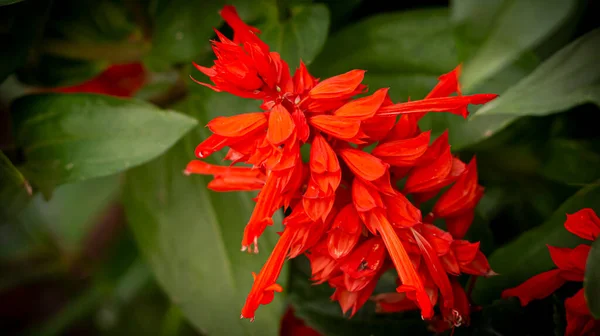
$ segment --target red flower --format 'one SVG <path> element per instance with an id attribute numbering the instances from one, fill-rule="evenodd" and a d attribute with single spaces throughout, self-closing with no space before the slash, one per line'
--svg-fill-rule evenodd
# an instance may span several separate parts
<path id="1" fill-rule="evenodd" d="M 242 97 L 262 100 L 263 111 L 213 119 L 207 126 L 214 133 L 195 148 L 200 159 L 229 146 L 226 160 L 246 163 L 251 167 L 219 167 L 192 160 L 184 172 L 215 176 L 208 188 L 219 191 L 260 189 L 256 204 L 242 237 L 242 250 L 258 252 L 258 240 L 263 231 L 273 223 L 272 215 L 283 206 L 292 212 L 283 222 L 284 230 L 270 257 L 257 275 L 242 311 L 242 317 L 253 319 L 260 304 L 268 304 L 282 289 L 276 282 L 286 259 L 306 254 L 311 264 L 313 282 L 326 282 L 335 289 L 332 299 L 337 300 L 343 311 L 353 315 L 371 296 L 382 273 L 391 267 L 397 270 L 399 282 L 397 293 L 403 300 L 402 307 L 421 310 L 422 316 L 446 327 L 468 323 L 469 308 L 464 293 L 458 289 L 453 277 L 462 273 L 484 276 L 494 275 L 477 244 L 456 240 L 464 235 L 482 191 L 477 182 L 475 159 L 467 166 L 451 154 L 446 133 L 430 144 L 430 132 L 420 132 L 416 122 L 425 113 L 446 111 L 467 116 L 467 104 L 482 104 L 494 98 L 491 94 L 463 96 L 458 85 L 459 67 L 440 78 L 440 82 L 424 100 L 394 104 L 388 96 L 388 89 L 381 89 L 361 98 L 354 98 L 368 89 L 362 82 L 365 70 L 355 70 L 321 81 L 312 76 L 302 62 L 292 77 L 286 63 L 258 38 L 259 30 L 244 23 L 230 5 L 220 13 L 234 31 L 233 41 L 217 32 L 218 40 L 212 43 L 217 58 L 210 68 L 196 65 L 197 69 L 209 77 L 213 84 L 199 83 L 216 91 L 224 91 Z M 419 209 L 407 199 L 406 193 L 412 193 L 415 199 L 431 198 L 454 183 L 438 203 L 436 210 L 424 220 Z M 435 218 L 443 218 L 452 229 L 450 234 L 428 223 Z M 300 147 L 311 145 L 309 162 L 302 162 Z M 396 182 L 407 176 L 403 193 L 397 187 Z M 368 153 L 362 148 L 376 143 L 373 153 Z M 439 302 L 441 315 L 435 316 L 434 306 Z"/>
<path id="2" fill-rule="evenodd" d="M 305 324 L 304 321 L 295 316 L 292 307 L 288 307 L 281 322 L 280 336 L 321 336 L 321 334 Z"/>
<path id="3" fill-rule="evenodd" d="M 584 277 L 586 263 L 591 246 L 582 244 L 573 249 L 548 246 L 552 260 L 558 268 L 536 275 L 517 287 L 505 290 L 502 294 L 503 298 L 514 296 L 518 297 L 523 306 L 527 305 L 531 300 L 544 298 L 550 295 L 568 281 L 575 281 L 582 282 Z M 600 330 L 600 320 L 595 320 L 589 311 L 584 297 L 583 288 L 578 293 L 564 301 L 567 319 L 567 329 L 565 335 L 569 336 L 584 335 L 597 335 Z M 600 220 L 592 209 L 586 208 L 570 215 L 568 213 L 565 228 L 569 231 L 585 239 L 594 240 L 600 232 Z"/>
<path id="4" fill-rule="evenodd" d="M 62 87 L 51 89 L 50 91 L 65 93 L 94 93 L 122 97 L 131 97 L 144 85 L 147 79 L 147 74 L 141 63 L 133 63 L 129 64 L 116 64 L 109 67 L 97 76 L 83 83 L 77 85 L 66 87 Z"/>

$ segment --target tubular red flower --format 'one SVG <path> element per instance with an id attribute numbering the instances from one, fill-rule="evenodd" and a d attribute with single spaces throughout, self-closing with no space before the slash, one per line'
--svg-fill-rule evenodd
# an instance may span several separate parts
<path id="1" fill-rule="evenodd" d="M 531 300 L 544 298 L 550 295 L 568 281 L 582 282 L 590 249 L 590 245 L 580 245 L 573 249 L 548 246 L 551 257 L 558 268 L 534 276 L 515 288 L 503 290 L 502 297 L 505 298 L 514 296 L 518 297 L 523 306 L 527 305 Z M 596 320 L 592 317 L 585 301 L 583 288 L 577 294 L 565 300 L 565 305 L 567 324 L 565 335 L 575 336 L 580 335 L 593 335 L 594 330 L 600 330 L 600 320 Z M 569 231 L 580 234 L 584 237 L 593 237 L 596 227 L 594 222 L 597 218 L 593 210 L 587 208 L 579 211 L 572 215 L 567 215 L 565 226 Z"/>
<path id="2" fill-rule="evenodd" d="M 253 272 L 254 283 L 250 292 L 242 309 L 241 318 L 248 318 L 253 320 L 255 315 L 256 310 L 260 304 L 268 304 L 274 299 L 274 292 L 283 292 L 281 286 L 276 283 L 294 238 L 295 231 L 287 228 L 283 233 L 265 264 L 256 276 Z"/>
<path id="3" fill-rule="evenodd" d="M 398 292 L 378 301 L 379 310 L 420 309 L 422 316 L 440 328 L 468 323 L 470 311 L 466 294 L 451 275 L 470 274 L 487 277 L 494 274 L 478 245 L 456 240 L 463 237 L 473 218 L 475 206 L 484 190 L 478 185 L 474 159 L 468 166 L 451 154 L 446 131 L 430 145 L 430 132 L 421 132 L 416 122 L 424 113 L 445 111 L 466 116 L 468 104 L 481 104 L 496 97 L 485 94 L 462 96 L 458 80 L 460 67 L 440 77 L 439 82 L 424 100 L 393 104 L 386 87 L 360 98 L 367 88 L 362 82 L 366 71 L 358 69 L 324 80 L 314 78 L 302 62 L 292 77 L 288 65 L 259 38 L 260 30 L 241 21 L 234 7 L 225 6 L 220 14 L 233 30 L 233 41 L 216 30 L 218 40 L 211 43 L 217 59 L 210 68 L 195 64 L 196 69 L 210 78 L 212 84 L 197 82 L 214 90 L 252 99 L 260 99 L 262 111 L 214 119 L 206 125 L 213 134 L 197 146 L 196 156 L 203 158 L 228 147 L 225 159 L 250 165 L 222 167 L 195 160 L 188 164 L 184 173 L 213 175 L 208 187 L 216 191 L 259 190 L 255 206 L 242 236 L 242 250 L 258 251 L 258 239 L 266 228 L 273 223 L 272 215 L 282 207 L 292 211 L 283 221 L 285 228 L 272 254 L 257 276 L 242 311 L 242 317 L 253 318 L 258 307 L 271 301 L 281 287 L 275 283 L 285 259 L 305 254 L 310 261 L 313 281 L 328 284 L 336 289 L 331 299 L 337 300 L 343 311 L 353 314 L 369 299 L 382 273 L 393 265 L 399 276 Z M 423 219 L 418 204 L 434 197 L 453 182 L 452 187 L 441 196 L 431 213 Z M 449 232 L 444 231 L 428 223 L 437 218 L 445 219 Z M 304 163 L 300 152 L 310 145 L 310 159 Z M 441 314 L 434 317 L 434 306 L 439 302 Z M 396 183 L 405 178 L 404 191 L 400 191 Z M 564 276 L 573 276 L 573 270 L 560 270 Z M 364 149 L 374 147 L 372 154 Z M 458 97 L 447 97 L 456 92 Z"/>
<path id="4" fill-rule="evenodd" d="M 395 115 L 411 113 L 440 112 L 448 112 L 459 113 L 465 118 L 468 116 L 464 114 L 468 105 L 473 104 L 475 105 L 484 104 L 496 98 L 498 96 L 494 94 L 474 94 L 474 95 L 450 97 L 446 97 L 432 98 L 421 100 L 406 102 L 383 107 L 377 112 L 377 115 Z"/>

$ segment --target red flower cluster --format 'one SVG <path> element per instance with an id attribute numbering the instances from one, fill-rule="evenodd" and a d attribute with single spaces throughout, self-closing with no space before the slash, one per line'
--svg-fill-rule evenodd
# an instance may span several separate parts
<path id="1" fill-rule="evenodd" d="M 145 70 L 141 63 L 131 63 L 129 64 L 115 64 L 110 66 L 96 77 L 77 85 L 51 89 L 51 91 L 65 93 L 94 93 L 120 97 L 131 97 L 145 84 L 147 75 Z"/>
<path id="2" fill-rule="evenodd" d="M 378 298 L 380 308 L 385 311 L 419 309 L 424 319 L 434 318 L 434 305 L 439 303 L 441 314 L 440 319 L 447 327 L 468 322 L 469 302 L 455 278 L 463 273 L 481 276 L 494 274 L 477 244 L 462 240 L 473 218 L 474 209 L 484 190 L 478 183 L 475 158 L 468 165 L 452 155 L 446 132 L 430 144 L 430 132 L 421 132 L 416 122 L 427 112 L 448 112 L 467 116 L 467 104 L 483 104 L 495 98 L 494 94 L 461 95 L 458 81 L 460 67 L 444 75 L 425 99 L 394 104 L 388 96 L 388 89 L 379 89 L 369 96 L 354 98 L 368 89 L 362 83 L 365 70 L 355 70 L 321 81 L 313 77 L 302 62 L 292 77 L 286 62 L 257 37 L 259 31 L 241 21 L 233 7 L 225 6 L 220 14 L 235 32 L 232 41 L 217 31 L 218 41 L 212 41 L 217 59 L 211 68 L 194 65 L 212 80 L 213 84 L 198 83 L 219 92 L 224 91 L 242 97 L 262 100 L 262 111 L 229 117 L 219 117 L 209 122 L 208 127 L 214 134 L 197 146 L 196 156 L 204 158 L 228 146 L 226 159 L 251 165 L 222 167 L 195 160 L 189 163 L 185 173 L 206 174 L 214 176 L 208 187 L 216 191 L 260 190 L 254 210 L 243 234 L 242 249 L 258 252 L 258 239 L 266 227 L 273 224 L 272 215 L 283 206 L 292 212 L 284 221 L 284 230 L 269 258 L 255 279 L 242 311 L 242 317 L 253 319 L 259 305 L 269 303 L 282 288 L 276 282 L 285 260 L 305 254 L 311 262 L 313 280 L 319 283 L 327 282 L 336 289 L 332 297 L 339 302 L 344 312 L 351 310 L 353 314 L 369 299 L 380 276 L 391 267 L 395 267 L 399 278 L 398 294 Z M 431 199 L 448 186 L 425 219 L 415 204 Z M 300 153 L 301 146 L 310 146 L 310 159 L 304 163 Z M 445 219 L 449 233 L 431 224 L 437 219 Z M 401 180 L 405 181 L 403 188 L 396 187 Z M 373 145 L 374 149 L 369 153 L 365 148 Z"/>
<path id="3" fill-rule="evenodd" d="M 517 296 L 523 306 L 527 305 L 531 300 L 544 298 L 550 295 L 568 281 L 583 281 L 587 259 L 590 251 L 590 245 L 582 244 L 572 249 L 548 246 L 551 258 L 558 268 L 536 275 L 517 287 L 506 290 L 502 293 L 502 298 Z M 594 335 L 600 335 L 600 320 L 595 320 L 591 314 L 585 300 L 583 288 L 573 296 L 565 300 L 565 306 L 567 322 L 565 336 Z M 572 233 L 582 238 L 593 241 L 600 236 L 600 219 L 591 208 L 586 208 L 568 216 L 564 227 Z"/>

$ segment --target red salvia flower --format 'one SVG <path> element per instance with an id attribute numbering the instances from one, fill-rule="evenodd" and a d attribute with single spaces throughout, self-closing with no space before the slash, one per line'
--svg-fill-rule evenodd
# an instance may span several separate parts
<path id="1" fill-rule="evenodd" d="M 128 64 L 116 64 L 112 65 L 95 77 L 80 84 L 66 87 L 60 87 L 51 89 L 49 91 L 65 93 L 93 93 L 121 97 L 131 97 L 147 82 L 147 73 L 141 63 L 130 63 Z"/>
<path id="2" fill-rule="evenodd" d="M 427 112 L 449 112 L 466 117 L 468 104 L 484 104 L 497 96 L 492 94 L 462 95 L 458 82 L 460 67 L 440 77 L 440 82 L 424 100 L 393 104 L 386 87 L 357 99 L 367 88 L 362 82 L 366 71 L 355 70 L 323 80 L 314 78 L 302 62 L 292 77 L 286 63 L 259 38 L 260 30 L 243 23 L 232 6 L 225 6 L 220 14 L 234 30 L 233 41 L 217 31 L 218 41 L 212 41 L 216 59 L 212 67 L 196 66 L 213 84 L 197 82 L 219 92 L 226 92 L 242 97 L 262 100 L 261 111 L 214 119 L 207 125 L 213 134 L 197 146 L 195 155 L 202 159 L 228 146 L 227 160 L 245 163 L 249 166 L 220 167 L 194 160 L 187 167 L 184 173 L 214 176 L 208 187 L 216 191 L 259 190 L 255 207 L 242 237 L 242 250 L 258 252 L 258 240 L 263 231 L 273 223 L 272 215 L 282 207 L 292 211 L 283 221 L 283 232 L 269 258 L 255 279 L 242 311 L 242 317 L 253 319 L 260 304 L 268 304 L 282 288 L 276 282 L 285 260 L 304 254 L 310 260 L 313 281 L 328 284 L 335 289 L 332 299 L 338 301 L 343 311 L 353 315 L 370 299 L 381 275 L 392 267 L 398 274 L 398 291 L 376 298 L 380 312 L 420 309 L 423 318 L 432 320 L 437 330 L 468 323 L 470 310 L 468 298 L 454 278 L 462 273 L 486 277 L 494 274 L 478 245 L 460 240 L 470 225 L 472 213 L 484 190 L 477 184 L 476 160 L 467 165 L 451 154 L 447 132 L 430 144 L 430 131 L 422 132 L 416 122 Z M 416 201 L 432 198 L 449 185 L 431 214 L 423 218 L 420 209 L 405 196 L 410 192 Z M 443 231 L 432 224 L 434 219 L 445 219 L 451 233 Z M 302 162 L 300 146 L 311 146 L 309 162 Z M 406 177 L 405 188 L 401 192 L 396 183 Z M 372 144 L 375 149 L 370 153 L 362 149 Z M 441 315 L 434 314 L 439 303 Z"/>
<path id="3" fill-rule="evenodd" d="M 547 246 L 554 264 L 559 268 L 536 275 L 517 287 L 505 290 L 502 294 L 502 298 L 517 296 L 524 307 L 532 300 L 545 298 L 553 293 L 568 281 L 582 282 L 584 277 L 586 263 L 590 250 L 590 245 L 582 244 L 572 249 Z M 565 306 L 567 322 L 565 336 L 596 335 L 600 334 L 600 321 L 593 318 L 585 301 L 583 288 L 572 297 L 565 300 Z M 572 233 L 588 240 L 595 240 L 600 234 L 600 220 L 593 210 L 588 207 L 573 214 L 567 214 L 567 219 L 565 223 L 565 228 Z"/>

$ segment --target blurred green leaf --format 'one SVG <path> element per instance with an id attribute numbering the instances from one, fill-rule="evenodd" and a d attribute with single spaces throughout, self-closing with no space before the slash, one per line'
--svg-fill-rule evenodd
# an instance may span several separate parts
<path id="1" fill-rule="evenodd" d="M 376 314 L 373 302 L 368 302 L 351 318 L 344 316 L 338 302 L 334 302 L 329 298 L 334 291 L 327 284 L 315 285 L 310 281 L 310 271 L 301 269 L 309 266 L 301 264 L 307 260 L 294 260 L 292 270 L 290 299 L 294 308 L 294 314 L 305 321 L 305 323 L 326 336 L 360 336 L 364 335 L 381 336 L 398 334 L 417 335 L 430 335 L 426 328 L 426 324 L 418 317 L 411 318 L 397 314 Z M 391 290 L 396 287 L 392 285 Z"/>
<path id="2" fill-rule="evenodd" d="M 32 194 L 32 189 L 28 182 L 17 168 L 13 166 L 10 160 L 0 150 L 0 219 L 5 220 L 8 216 L 12 215 L 26 205 Z"/>
<path id="3" fill-rule="evenodd" d="M 321 50 L 327 38 L 330 20 L 328 8 L 324 4 L 304 5 L 293 6 L 289 9 L 290 13 L 290 18 L 273 18 L 263 25 L 260 25 L 261 33 L 260 38 L 270 46 L 272 51 L 276 51 L 280 53 L 282 58 L 288 63 L 292 72 L 297 68 L 301 60 L 307 65 L 311 64 L 313 60 Z"/>
<path id="4" fill-rule="evenodd" d="M 0 6 L 4 6 L 14 4 L 22 1 L 24 0 L 0 0 Z"/>
<path id="5" fill-rule="evenodd" d="M 478 118 L 471 117 L 466 120 L 460 116 L 448 113 L 429 113 L 422 118 L 419 124 L 423 129 L 431 129 L 433 135 L 438 135 L 449 128 L 449 139 L 453 150 L 462 150 L 469 147 L 491 138 L 499 133 L 518 119 L 516 116 L 495 115 L 485 116 Z M 536 63 L 532 59 L 525 58 L 515 62 L 493 77 L 477 86 L 473 91 L 463 93 L 500 93 L 510 87 L 519 80 L 527 75 L 534 67 Z M 470 106 L 469 109 L 472 116 L 479 106 Z M 433 81 L 431 85 L 424 93 L 426 93 L 435 85 L 436 81 Z M 421 98 L 425 96 L 424 94 L 413 98 Z"/>
<path id="6" fill-rule="evenodd" d="M 225 3 L 221 0 L 206 1 L 196 0 L 175 0 L 173 1 L 158 1 L 156 12 L 153 25 L 152 48 L 145 61 L 151 68 L 164 70 L 169 65 L 176 63 L 191 62 L 204 52 L 211 52 L 209 40 L 214 34 L 213 28 L 218 27 L 221 21 L 219 11 Z"/>
<path id="7" fill-rule="evenodd" d="M 27 335 L 46 336 L 53 336 L 62 335 L 76 322 L 90 315 L 104 304 L 124 304 L 134 296 L 146 285 L 151 281 L 151 273 L 146 263 L 141 260 L 136 260 L 121 274 L 107 281 L 96 281 L 88 288 L 72 300 L 57 314 L 46 321 L 40 327 L 33 327 Z"/>
<path id="8" fill-rule="evenodd" d="M 124 201 L 128 220 L 141 250 L 149 262 L 159 282 L 173 301 L 196 328 L 203 334 L 226 335 L 277 335 L 281 316 L 283 312 L 281 295 L 277 295 L 271 304 L 259 307 L 255 323 L 239 319 L 241 309 L 252 284 L 251 272 L 258 272 L 275 244 L 277 227 L 270 227 L 260 239 L 261 254 L 255 255 L 240 252 L 240 243 L 245 225 L 253 209 L 252 193 L 216 193 L 205 188 L 209 179 L 203 176 L 184 176 L 182 171 L 193 156 L 195 146 L 208 135 L 204 127 L 186 137 L 164 155 L 145 165 L 127 172 Z M 228 115 L 251 111 L 257 108 L 256 102 L 240 99 L 198 88 L 198 93 L 191 95 L 176 107 L 198 118 L 204 124 L 215 115 Z M 284 274 L 279 282 L 286 289 Z M 276 218 L 274 223 L 279 223 L 281 218 Z"/>
<path id="9" fill-rule="evenodd" d="M 499 15 L 501 9 L 506 0 L 489 0 L 485 1 L 473 0 L 453 0 L 450 7 L 451 11 L 451 18 L 454 25 L 455 34 L 457 35 L 457 47 L 461 60 L 465 60 L 471 57 L 489 34 L 495 22 L 495 18 Z"/>
<path id="10" fill-rule="evenodd" d="M 47 193 L 53 187 L 59 184 L 109 175 L 143 163 L 162 153 L 197 123 L 194 119 L 173 111 L 161 110 L 150 104 L 141 101 L 120 99 L 108 96 L 85 94 L 42 94 L 22 97 L 13 103 L 12 110 L 16 142 L 23 147 L 27 162 L 23 170 L 26 176 Z"/>
<path id="11" fill-rule="evenodd" d="M 101 44 L 107 42 L 117 42 L 131 37 L 131 34 L 137 33 L 138 28 L 133 20 L 133 16 L 126 5 L 126 1 L 116 0 L 63 0 L 55 3 L 52 9 L 51 19 L 48 24 L 46 35 L 48 38 L 82 43 L 92 43 Z"/>
<path id="12" fill-rule="evenodd" d="M 149 51 L 150 44 L 142 34 L 142 29 L 134 21 L 134 15 L 130 11 L 130 7 L 137 6 L 132 2 L 113 0 L 65 0 L 54 3 L 42 46 L 40 52 L 59 57 L 92 61 L 109 61 L 113 63 L 122 63 L 136 61 Z"/>
<path id="13" fill-rule="evenodd" d="M 583 185 L 594 181 L 600 178 L 600 172 L 598 168 L 600 165 L 600 155 L 588 141 L 573 140 L 567 139 L 550 139 L 544 152 L 544 160 L 542 164 L 540 173 L 545 177 L 553 180 L 568 184 Z"/>
<path id="14" fill-rule="evenodd" d="M 29 63 L 17 73 L 18 79 L 22 82 L 29 85 L 53 87 L 62 86 L 69 86 L 81 83 L 101 73 L 109 64 L 103 61 L 95 61 L 97 62 L 70 59 L 45 54 L 33 62 Z"/>
<path id="15" fill-rule="evenodd" d="M 474 118 L 483 115 L 499 114 L 530 115 L 545 115 L 566 110 L 574 106 L 590 102 L 600 105 L 600 65 L 597 56 L 600 51 L 600 29 L 596 29 L 573 42 L 555 54 L 536 69 L 535 71 L 504 93 L 497 99 L 487 104 L 478 111 Z"/>
<path id="16" fill-rule="evenodd" d="M 581 243 L 582 239 L 568 232 L 563 228 L 567 213 L 573 213 L 585 207 L 591 207 L 600 212 L 600 181 L 583 188 L 561 205 L 544 224 L 526 232 L 513 241 L 497 249 L 489 258 L 490 265 L 499 275 L 492 277 L 479 279 L 473 293 L 476 302 L 481 303 L 490 302 L 494 299 L 499 297 L 502 290 L 516 286 L 532 276 L 548 270 L 554 266 L 546 246 L 547 244 L 562 247 L 573 247 Z"/>
<path id="17" fill-rule="evenodd" d="M 311 67 L 311 71 L 318 76 L 326 77 L 343 73 L 356 68 L 367 70 L 365 82 L 374 88 L 383 87 L 391 87 L 391 94 L 394 99 L 423 97 L 435 85 L 438 76 L 454 68 L 458 62 L 447 9 L 423 9 L 403 12 L 375 15 L 343 29 L 332 36 Z"/>
<path id="18" fill-rule="evenodd" d="M 596 239 L 596 241 L 592 243 L 592 247 L 589 254 L 586 264 L 586 268 L 585 272 L 584 281 L 585 298 L 591 313 L 596 319 L 600 318 L 600 239 Z"/>
<path id="19" fill-rule="evenodd" d="M 3 7 L 0 13 L 0 43 L 3 47 L 0 50 L 0 83 L 2 83 L 9 75 L 26 62 L 30 51 L 33 47 L 36 40 L 40 39 L 47 19 L 52 1 L 48 0 L 29 0 L 9 6 Z M 14 2 L 9 0 L 9 3 Z"/>
<path id="20" fill-rule="evenodd" d="M 462 80 L 465 91 L 470 89 L 496 73 L 519 57 L 521 53 L 534 47 L 541 41 L 552 33 L 562 25 L 574 11 L 576 0 L 555 0 L 551 1 L 539 0 L 526 1 L 512 0 L 505 0 L 501 5 L 496 2 L 489 4 L 484 8 L 493 8 L 488 12 L 493 12 L 497 5 L 501 9 L 494 15 L 493 24 L 484 42 L 465 65 Z M 468 5 L 475 6 L 480 6 L 480 2 L 471 1 L 463 3 L 460 10 L 473 14 L 476 10 L 470 9 Z M 459 17 L 463 14 L 457 13 Z"/>
<path id="21" fill-rule="evenodd" d="M 117 195 L 119 188 L 119 175 L 113 175 L 80 182 L 62 185 L 53 192 L 53 197 L 47 202 L 39 193 L 19 216 L 19 221 L 32 223 L 36 221 L 50 232 L 63 251 L 69 253 L 74 253 L 83 248 L 82 244 L 85 236 L 93 225 L 98 221 L 99 217 L 109 204 Z"/>

